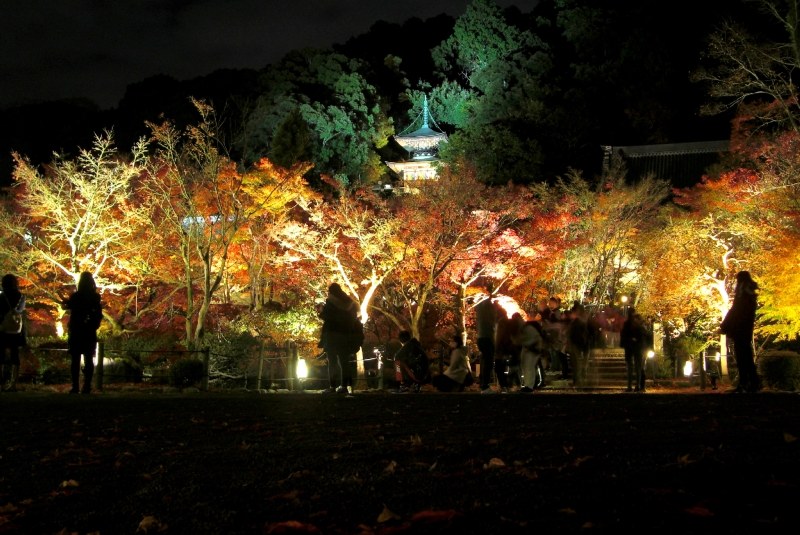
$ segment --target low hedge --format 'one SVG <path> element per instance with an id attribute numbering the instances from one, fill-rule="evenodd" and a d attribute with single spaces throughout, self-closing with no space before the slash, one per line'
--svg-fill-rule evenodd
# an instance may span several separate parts
<path id="1" fill-rule="evenodd" d="M 789 351 L 776 351 L 765 353 L 759 356 L 757 363 L 759 375 L 763 386 L 776 389 L 793 391 L 800 390 L 800 354 Z"/>

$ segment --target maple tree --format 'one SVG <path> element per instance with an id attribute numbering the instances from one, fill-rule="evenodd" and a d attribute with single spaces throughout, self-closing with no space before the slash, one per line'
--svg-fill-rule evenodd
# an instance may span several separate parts
<path id="1" fill-rule="evenodd" d="M 254 216 L 283 211 L 288 203 L 305 193 L 302 175 L 309 167 L 305 164 L 298 164 L 288 171 L 278 168 L 266 160 L 258 161 L 250 171 L 241 172 L 224 153 L 218 139 L 213 109 L 201 102 L 195 102 L 202 121 L 181 133 L 168 122 L 151 126 L 158 150 L 151 164 L 149 179 L 143 183 L 144 193 L 156 212 L 150 231 L 156 246 L 161 247 L 161 258 L 177 260 L 165 270 L 154 271 L 153 275 L 184 291 L 184 320 L 187 342 L 191 348 L 200 347 L 205 333 L 207 316 L 216 294 L 228 274 L 231 247 Z"/>
<path id="2" fill-rule="evenodd" d="M 510 186 L 490 188 L 478 181 L 474 171 L 456 173 L 444 168 L 438 180 L 418 182 L 415 186 L 416 194 L 400 197 L 393 201 L 393 211 L 403 223 L 397 234 L 403 256 L 403 265 L 391 273 L 384 283 L 385 298 L 376 304 L 376 308 L 399 328 L 410 330 L 413 336 L 419 339 L 427 308 L 447 284 L 448 278 L 459 283 L 462 290 L 452 295 L 463 301 L 463 289 L 485 270 L 482 260 L 506 231 L 526 216 L 528 196 L 521 189 L 517 190 Z M 464 304 L 456 302 L 454 309 L 463 313 Z"/>
<path id="3" fill-rule="evenodd" d="M 538 196 L 552 199 L 550 203 L 562 203 L 572 216 L 565 228 L 564 240 L 569 244 L 558 257 L 552 259 L 549 276 L 550 293 L 557 293 L 570 300 L 589 300 L 603 304 L 608 300 L 614 302 L 621 292 L 635 292 L 641 285 L 636 275 L 640 260 L 636 237 L 657 213 L 660 205 L 669 191 L 666 183 L 648 176 L 633 185 L 625 182 L 625 169 L 617 163 L 595 187 L 575 171 L 549 188 L 544 185 L 537 187 Z"/>
<path id="4" fill-rule="evenodd" d="M 334 192 L 326 198 L 318 198 L 302 205 L 304 216 L 282 226 L 278 236 L 280 243 L 300 260 L 313 263 L 316 267 L 314 285 L 319 296 L 325 295 L 329 282 L 338 281 L 354 299 L 359 307 L 360 319 L 363 325 L 369 320 L 376 294 L 384 281 L 399 265 L 403 257 L 400 243 L 396 237 L 402 222 L 389 211 L 385 201 L 368 189 L 350 189 L 343 187 L 337 181 L 326 179 Z M 363 355 L 360 351 L 357 356 L 359 373 L 363 373 Z"/>
<path id="5" fill-rule="evenodd" d="M 136 285 L 137 273 L 126 260 L 147 246 L 137 234 L 148 214 L 135 200 L 133 192 L 137 180 L 146 168 L 146 143 L 142 140 L 134 146 L 130 156 L 123 157 L 117 153 L 111 133 L 104 136 L 97 136 L 91 149 L 82 150 L 75 160 L 58 155 L 43 173 L 22 156 L 15 154 L 16 167 L 14 174 L 16 185 L 11 189 L 12 197 L 1 225 L 9 245 L 5 250 L 7 261 L 14 266 L 14 271 L 24 278 L 46 302 L 57 308 L 67 292 L 76 285 L 81 273 L 87 271 L 92 273 L 106 302 L 105 319 L 115 325 L 114 307 L 119 297 Z"/>

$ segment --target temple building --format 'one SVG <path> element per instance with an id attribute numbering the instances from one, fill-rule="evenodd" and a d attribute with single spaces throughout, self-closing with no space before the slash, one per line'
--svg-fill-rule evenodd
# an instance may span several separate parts
<path id="1" fill-rule="evenodd" d="M 728 140 L 699 142 L 647 145 L 637 146 L 603 146 L 603 175 L 610 169 L 612 157 L 620 157 L 626 165 L 629 179 L 635 181 L 651 174 L 659 179 L 666 180 L 676 187 L 689 187 L 697 184 L 710 166 L 720 162 L 721 156 L 730 150 Z"/>
<path id="2" fill-rule="evenodd" d="M 409 159 L 398 162 L 386 162 L 386 165 L 399 175 L 403 182 L 434 179 L 438 177 L 433 164 L 439 161 L 438 152 L 440 143 L 449 141 L 446 135 L 438 126 L 429 111 L 427 97 L 425 97 L 421 114 L 422 120 L 422 127 L 412 132 L 406 134 L 417 122 L 419 115 L 404 132 L 392 137 L 409 153 Z M 436 129 L 429 127 L 429 119 Z"/>

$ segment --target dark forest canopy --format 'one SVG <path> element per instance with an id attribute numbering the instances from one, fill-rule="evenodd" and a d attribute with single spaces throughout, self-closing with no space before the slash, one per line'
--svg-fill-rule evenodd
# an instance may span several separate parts
<path id="1" fill-rule="evenodd" d="M 503 10 L 488 0 L 475 0 L 459 20 L 444 14 L 424 21 L 413 17 L 402 24 L 377 21 L 368 32 L 326 49 L 292 51 L 282 60 L 259 71 L 223 69 L 195 79 L 180 81 L 160 74 L 129 85 L 118 107 L 105 111 L 86 101 L 63 101 L 29 105 L 0 111 L 1 184 L 10 183 L 12 150 L 25 154 L 35 163 L 49 162 L 54 151 L 75 154 L 77 147 L 88 147 L 94 133 L 113 127 L 118 146 L 124 150 L 147 131 L 145 124 L 167 118 L 182 126 L 193 120 L 193 108 L 188 96 L 205 99 L 218 109 L 235 159 L 248 162 L 265 155 L 290 163 L 296 157 L 312 157 L 316 171 L 367 183 L 391 178 L 381 161 L 405 155 L 389 137 L 407 126 L 416 114 L 423 92 L 430 97 L 432 111 L 452 139 L 442 156 L 453 164 L 466 160 L 476 166 L 484 181 L 529 183 L 553 179 L 571 166 L 593 176 L 600 168 L 600 145 L 631 145 L 727 139 L 730 115 L 701 117 L 698 110 L 708 101 L 705 85 L 690 82 L 690 74 L 698 68 L 710 36 L 725 19 L 753 21 L 752 9 L 738 2 L 711 0 L 698 9 L 697 2 L 679 0 L 668 4 L 627 0 L 543 0 L 528 14 L 513 7 Z M 298 130 L 303 122 L 308 130 L 296 135 L 288 129 Z"/>

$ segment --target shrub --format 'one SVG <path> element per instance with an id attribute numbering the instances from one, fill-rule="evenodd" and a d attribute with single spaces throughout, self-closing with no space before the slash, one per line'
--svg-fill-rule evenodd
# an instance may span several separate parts
<path id="1" fill-rule="evenodd" d="M 800 390 L 800 357 L 797 353 L 786 351 L 775 351 L 773 352 L 767 352 L 759 356 L 758 361 L 758 371 L 763 385 L 767 387 L 774 388 L 781 390 Z"/>
<path id="2" fill-rule="evenodd" d="M 203 378 L 204 373 L 203 364 L 200 360 L 190 358 L 187 358 L 176 361 L 169 369 L 169 381 L 171 385 L 179 387 L 186 387 L 200 382 Z"/>

